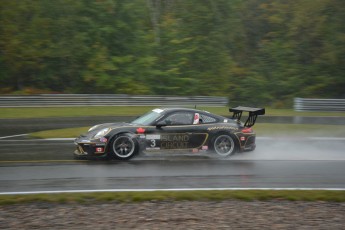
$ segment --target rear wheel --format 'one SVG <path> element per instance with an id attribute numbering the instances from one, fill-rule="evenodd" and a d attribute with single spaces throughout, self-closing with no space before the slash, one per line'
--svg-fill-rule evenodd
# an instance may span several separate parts
<path id="1" fill-rule="evenodd" d="M 237 147 L 234 140 L 230 135 L 226 134 L 223 134 L 216 136 L 212 144 L 213 150 L 221 157 L 227 157 L 232 155 L 237 151 Z"/>
<path id="2" fill-rule="evenodd" d="M 122 134 L 117 136 L 116 136 L 111 143 L 111 148 L 113 156 L 117 159 L 122 160 L 128 160 L 133 157 L 138 153 L 139 149 L 138 143 L 136 139 L 135 139 L 129 134 Z"/>

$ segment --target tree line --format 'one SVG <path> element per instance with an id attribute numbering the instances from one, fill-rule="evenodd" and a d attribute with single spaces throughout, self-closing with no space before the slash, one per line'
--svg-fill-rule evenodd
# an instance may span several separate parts
<path id="1" fill-rule="evenodd" d="M 169 95 L 198 95 L 227 96 L 231 102 L 282 107 L 291 105 L 293 97 L 330 98 L 345 98 L 345 0 L 339 0 L 149 0 L 56 0 L 52 1 L 40 0 L 2 0 L 0 4 L 0 94 L 69 93 L 146 94 Z"/>

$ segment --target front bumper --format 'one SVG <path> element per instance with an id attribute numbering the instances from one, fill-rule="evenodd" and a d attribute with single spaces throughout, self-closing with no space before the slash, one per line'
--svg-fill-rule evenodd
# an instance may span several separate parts
<path id="1" fill-rule="evenodd" d="M 80 138 L 76 138 L 78 139 L 75 139 L 74 143 L 76 146 L 76 150 L 74 151 L 74 155 L 77 156 L 102 156 L 106 155 L 107 147 L 107 143 L 100 142 L 93 140 L 88 140 Z"/>

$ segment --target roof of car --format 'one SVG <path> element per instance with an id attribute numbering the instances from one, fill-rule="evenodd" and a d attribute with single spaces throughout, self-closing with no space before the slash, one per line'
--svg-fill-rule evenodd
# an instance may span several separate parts
<path id="1" fill-rule="evenodd" d="M 209 113 L 206 111 L 196 109 L 188 108 L 172 107 L 165 107 L 163 108 L 157 108 L 163 110 L 167 112 L 176 111 L 185 111 L 200 112 L 204 112 Z"/>
<path id="2" fill-rule="evenodd" d="M 168 112 L 181 111 L 187 111 L 197 113 L 202 113 L 209 114 L 214 117 L 223 118 L 223 116 L 222 116 L 208 112 L 208 111 L 201 110 L 189 108 L 173 107 L 165 107 L 161 108 L 156 108 L 162 110 L 166 113 Z"/>

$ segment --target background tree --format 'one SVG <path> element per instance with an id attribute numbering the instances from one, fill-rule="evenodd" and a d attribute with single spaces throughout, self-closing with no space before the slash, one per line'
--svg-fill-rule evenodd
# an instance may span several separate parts
<path id="1" fill-rule="evenodd" d="M 184 95 L 214 95 L 227 96 L 233 104 L 245 103 L 255 105 L 290 106 L 294 97 L 345 98 L 344 62 L 345 58 L 345 2 L 341 0 L 246 0 L 106 0 L 90 1 L 58 0 L 54 1 L 2 0 L 0 6 L 0 93 L 106 93 Z"/>

